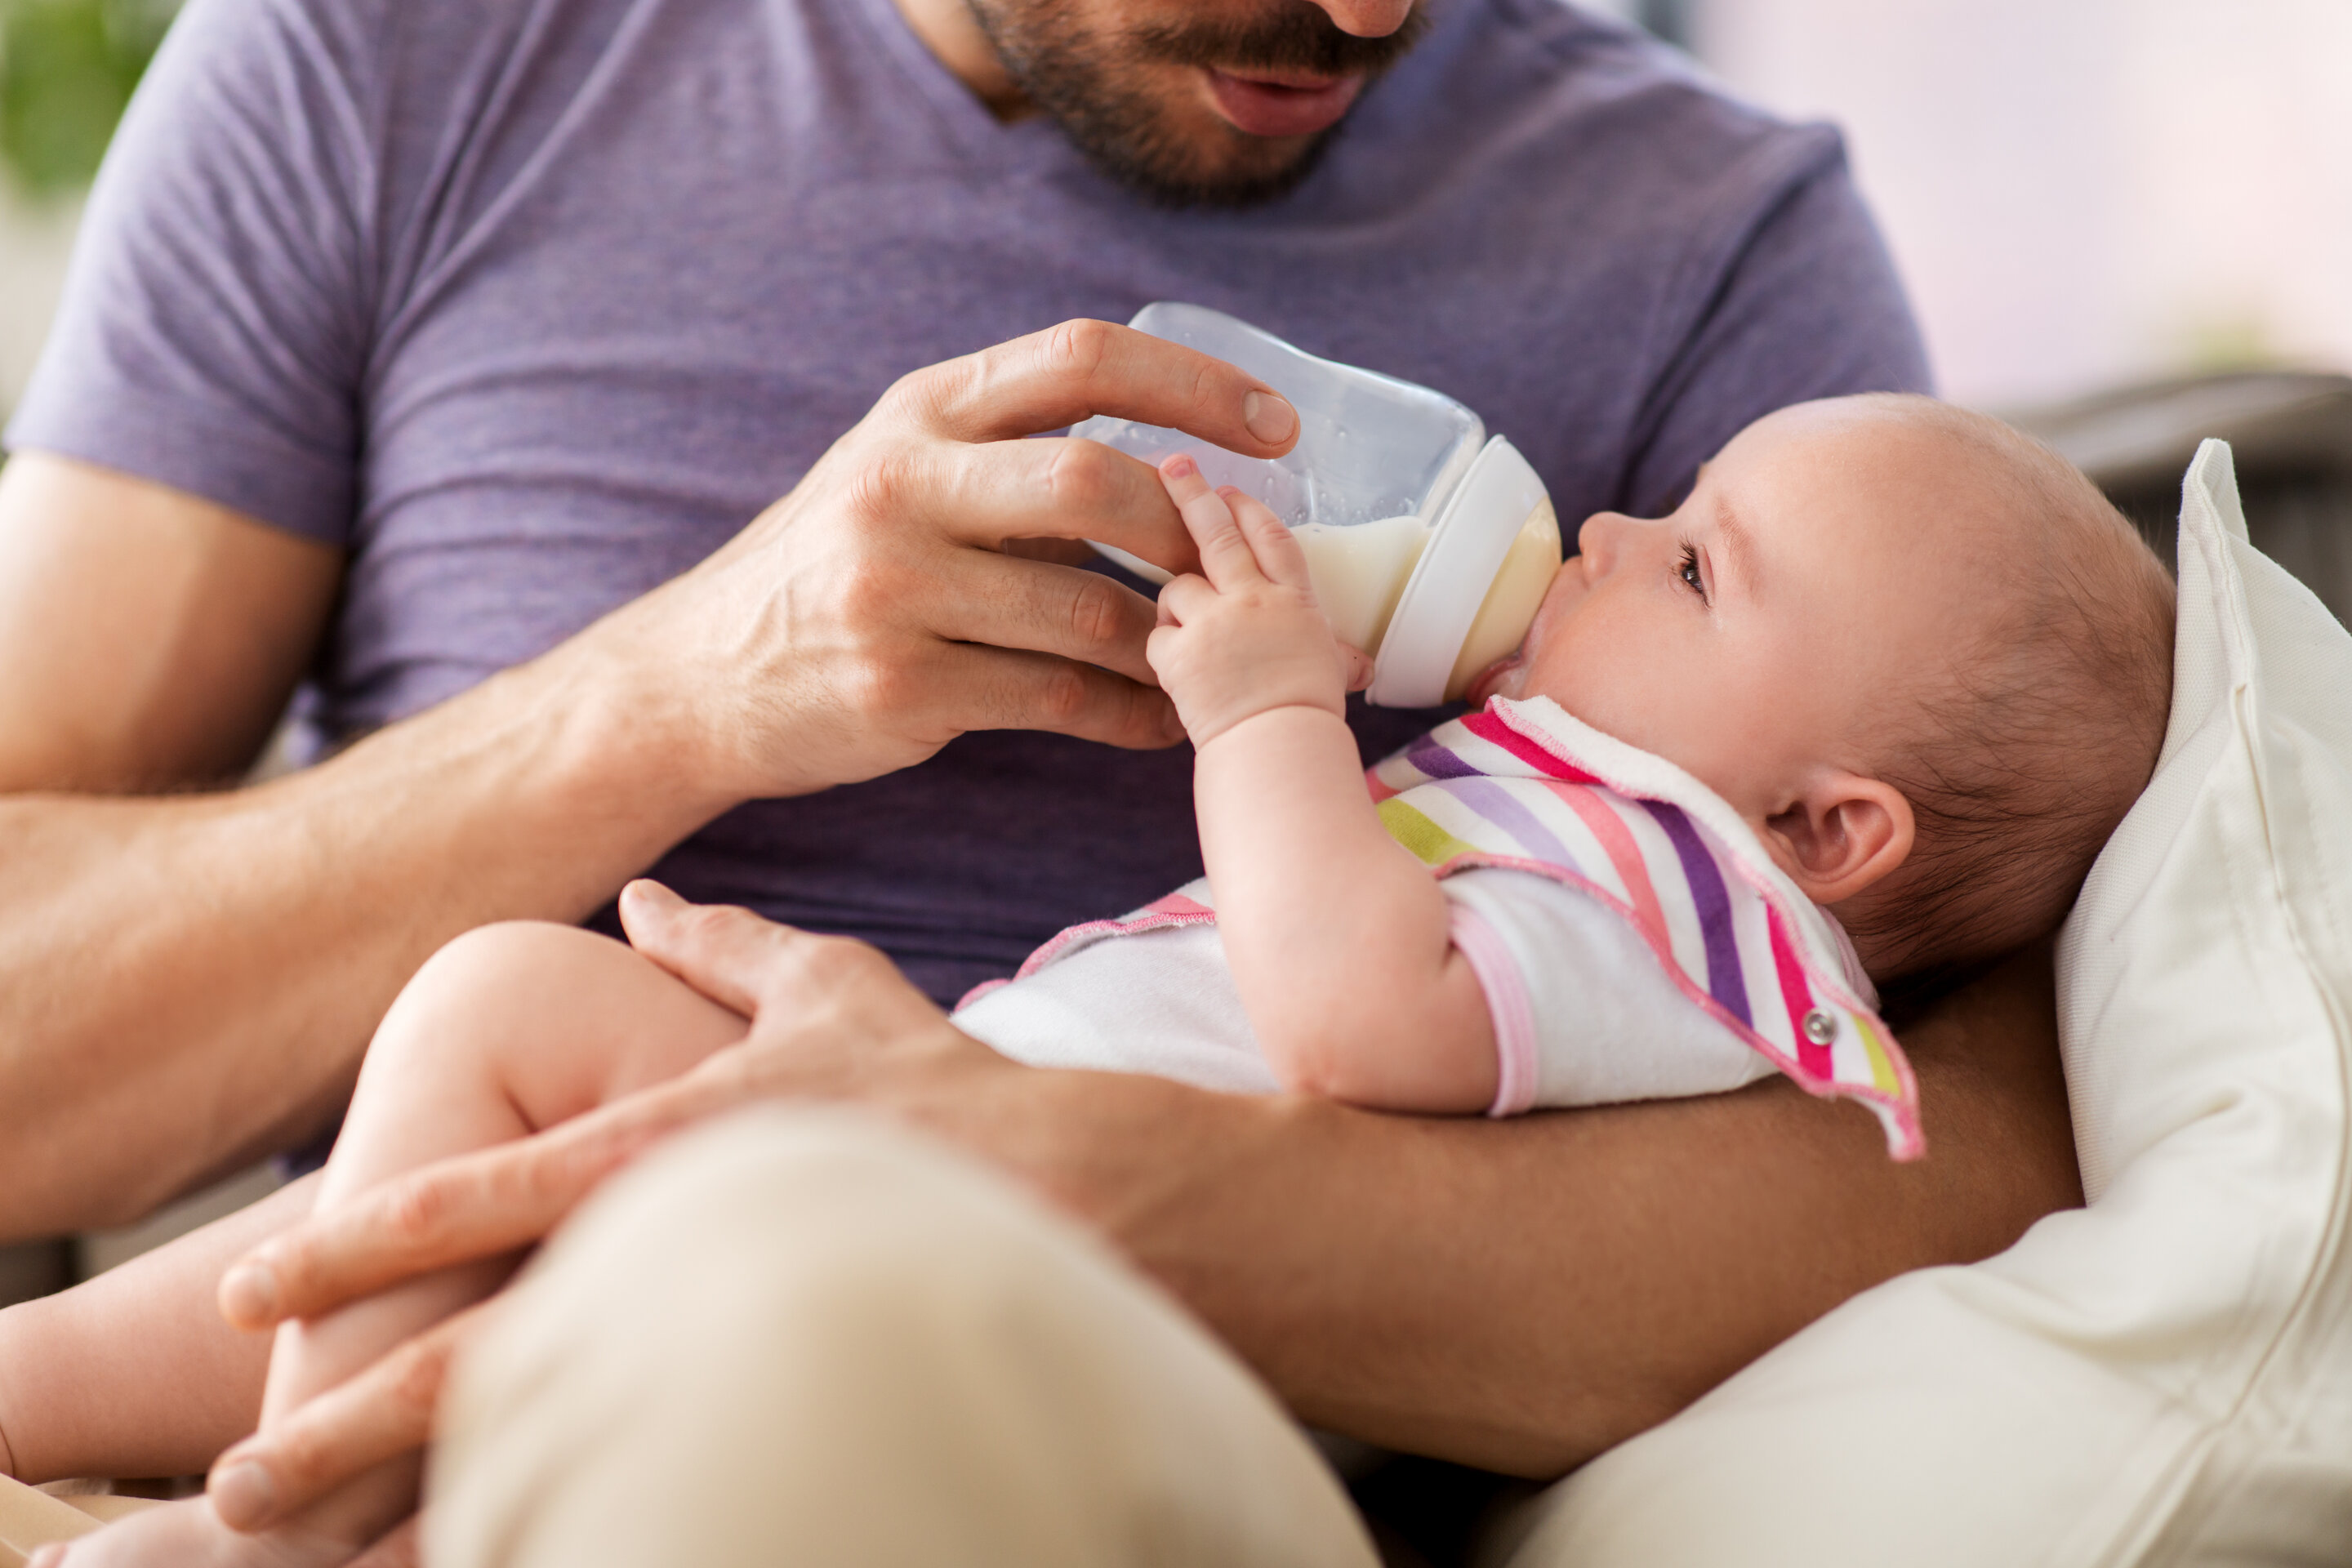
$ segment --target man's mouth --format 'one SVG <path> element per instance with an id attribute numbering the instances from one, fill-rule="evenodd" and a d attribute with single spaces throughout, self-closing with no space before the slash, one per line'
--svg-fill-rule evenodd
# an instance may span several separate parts
<path id="1" fill-rule="evenodd" d="M 1213 68 L 1204 69 L 1214 104 L 1220 115 L 1246 134 L 1268 138 L 1292 138 L 1316 135 L 1336 124 L 1347 112 L 1367 80 L 1362 73 L 1331 78 L 1276 72 L 1234 72 Z"/>

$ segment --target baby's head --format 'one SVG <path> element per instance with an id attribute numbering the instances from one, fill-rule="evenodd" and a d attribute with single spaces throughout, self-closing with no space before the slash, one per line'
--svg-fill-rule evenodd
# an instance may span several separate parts
<path id="1" fill-rule="evenodd" d="M 1803 405 L 1759 420 L 1705 467 L 1690 497 L 1670 518 L 1646 521 L 1604 512 L 1586 521 L 1518 655 L 1482 678 L 1476 695 L 1549 696 L 1588 723 L 1675 762 L 1727 799 L 1804 891 L 1842 917 L 1871 973 L 1881 980 L 1958 968 L 2048 932 L 2064 916 L 2094 857 L 2149 777 L 2169 711 L 2173 599 L 2170 578 L 2128 522 L 2065 460 L 1999 422 L 1916 396 L 1872 395 Z"/>

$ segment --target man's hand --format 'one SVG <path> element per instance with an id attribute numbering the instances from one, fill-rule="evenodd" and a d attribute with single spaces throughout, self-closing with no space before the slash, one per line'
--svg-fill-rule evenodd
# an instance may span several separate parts
<path id="1" fill-rule="evenodd" d="M 1230 1342 L 1305 1419 L 1379 1443 L 1532 1476 L 1551 1476 L 1666 1416 L 1845 1298 L 1906 1268 L 1989 1257 L 2050 1209 L 2079 1201 L 2044 952 L 2024 953 L 1911 1024 L 1906 1039 L 1937 1121 L 1937 1159 L 1895 1166 L 1871 1119 L 1771 1080 L 1736 1093 L 1488 1121 L 1375 1115 L 1314 1098 L 1220 1095 L 1141 1075 L 1022 1068 L 962 1036 L 868 949 L 772 927 L 740 910 L 695 910 L 639 883 L 624 906 L 639 948 L 709 995 L 757 1016 L 740 1054 L 526 1142 L 415 1173 L 284 1235 L 224 1285 L 233 1320 L 257 1325 L 319 1312 L 418 1272 L 535 1243 L 600 1179 L 670 1129 L 769 1095 L 859 1098 L 1008 1171 L 1106 1237 Z M 262 1466 L 280 1517 L 385 1453 L 423 1442 L 446 1356 L 431 1343 L 404 1348 L 355 1382 L 341 1411 L 306 1409 L 236 1455 Z M 301 1430 L 314 1462 L 302 1467 L 274 1445 L 277 1433 Z"/>
<path id="2" fill-rule="evenodd" d="M 1023 439 L 1102 413 L 1171 426 L 1249 456 L 1277 456 L 1296 440 L 1297 417 L 1275 390 L 1218 360 L 1126 328 L 1081 320 L 905 377 L 784 497 L 704 563 L 614 616 L 590 637 L 665 686 L 646 708 L 679 715 L 679 759 L 722 801 L 803 793 L 908 767 L 965 731 L 1027 727 L 1134 747 L 1164 746 L 1182 734 L 1143 657 L 1151 604 L 1101 574 L 1006 552 L 1023 542 L 1101 540 L 1178 571 L 1193 559 L 1176 510 L 1150 466 L 1092 441 Z"/>
<path id="3" fill-rule="evenodd" d="M 1150 467 L 1093 442 L 1016 439 L 1100 411 L 1172 426 L 1254 457 L 1284 451 L 1298 420 L 1276 393 L 1229 365 L 1129 330 L 1084 321 L 907 376 L 782 500 L 706 562 L 535 658 L 268 786 L 191 795 L 246 767 L 313 654 L 343 569 L 339 553 L 173 489 L 33 453 L 0 472 L 0 664 L 22 678 L 0 691 L 0 971 L 42 983 L 0 987 L 0 1094 L 15 1121 L 0 1150 L 0 1238 L 130 1221 L 192 1185 L 304 1138 L 345 1099 L 371 1031 L 403 983 L 447 939 L 503 919 L 582 920 L 674 846 L 745 799 L 814 791 L 916 763 L 966 730 L 1033 726 L 1137 747 L 1171 744 L 1181 732 L 1143 657 L 1153 606 L 1107 575 L 1025 556 L 1093 537 L 1182 570 L 1194 559 L 1174 507 Z"/>
<path id="4" fill-rule="evenodd" d="M 1231 487 L 1213 491 L 1190 456 L 1177 456 L 1161 464 L 1160 476 L 1199 553 L 1202 574 L 1179 575 L 1162 589 L 1146 654 L 1196 747 L 1260 712 L 1286 705 L 1315 708 L 1345 718 L 1345 694 L 1369 683 L 1371 662 L 1360 651 L 1338 642 L 1318 605 L 1304 553 L 1287 528 L 1261 503 Z"/>
<path id="5" fill-rule="evenodd" d="M 535 1247 L 606 1177 L 673 1131 L 764 1099 L 854 1099 L 886 1106 L 905 1096 L 955 1098 L 975 1075 L 1023 1071 L 957 1031 L 878 952 L 859 942 L 798 932 L 736 909 L 689 906 L 656 884 L 639 881 L 625 890 L 621 910 L 635 946 L 700 992 L 752 1020 L 751 1034 L 685 1076 L 519 1142 L 445 1162 L 384 1184 L 274 1238 L 226 1272 L 219 1294 L 224 1316 L 246 1330 L 321 1313 L 406 1279 L 457 1263 Z M 370 1466 L 424 1445 L 451 1358 L 496 1305 L 496 1298 L 413 1339 L 366 1370 L 220 1456 L 210 1486 L 224 1521 L 250 1531 L 298 1510 Z"/>

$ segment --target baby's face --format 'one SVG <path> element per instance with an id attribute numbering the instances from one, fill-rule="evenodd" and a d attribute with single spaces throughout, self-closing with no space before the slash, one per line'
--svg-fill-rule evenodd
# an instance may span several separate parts
<path id="1" fill-rule="evenodd" d="M 1784 411 L 1749 426 L 1703 468 L 1692 495 L 1671 517 L 1649 521 L 1605 512 L 1586 520 L 1519 652 L 1482 677 L 1472 695 L 1548 696 L 1587 723 L 1678 763 L 1754 821 L 1778 812 L 1824 767 L 1870 774 L 1891 691 L 1944 668 L 1979 595 L 1957 591 L 1981 571 L 1983 530 L 1964 526 L 1984 514 L 1964 493 L 1938 436 L 1881 414 L 1823 403 Z"/>

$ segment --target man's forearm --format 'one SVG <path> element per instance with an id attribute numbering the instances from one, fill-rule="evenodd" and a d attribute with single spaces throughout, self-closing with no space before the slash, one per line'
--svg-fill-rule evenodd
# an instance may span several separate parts
<path id="1" fill-rule="evenodd" d="M 22 795 L 0 799 L 0 1097 L 8 1108 L 8 1136 L 0 1142 L 0 1236 L 22 1237 L 125 1219 L 318 1123 L 347 1091 L 373 1025 L 408 974 L 445 940 L 477 924 L 514 916 L 577 920 L 723 804 L 694 794 L 649 724 L 632 718 L 627 676 L 593 650 L 575 645 L 493 680 L 315 769 L 247 791 L 158 799 Z"/>
<path id="2" fill-rule="evenodd" d="M 1811 1100 L 1779 1079 L 1738 1094 L 1479 1122 L 1384 1117 L 1306 1099 L 1263 1100 L 1212 1095 L 1150 1079 L 1081 1074 L 914 1109 L 918 1118 L 1028 1176 L 1108 1235 L 1232 1342 L 1307 1419 L 1387 1445 L 1528 1475 L 1552 1476 L 1665 1417 L 1842 1300 L 1903 1270 L 1989 1257 L 2046 1212 L 2080 1202 L 2043 955 L 1979 984 L 1905 1032 L 1923 1089 L 1932 1148 L 1920 1164 L 1892 1164 L 1877 1125 L 1855 1107 Z"/>

